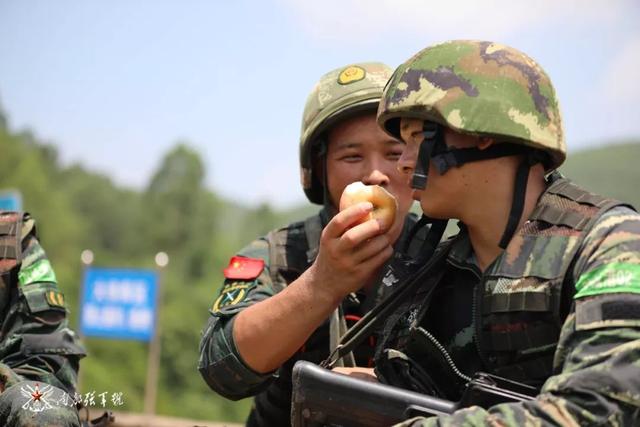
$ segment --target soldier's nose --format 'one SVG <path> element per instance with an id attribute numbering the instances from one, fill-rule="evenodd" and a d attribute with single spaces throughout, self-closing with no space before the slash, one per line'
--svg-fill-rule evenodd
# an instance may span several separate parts
<path id="1" fill-rule="evenodd" d="M 390 181 L 388 176 L 380 170 L 376 169 L 370 173 L 363 178 L 362 182 L 367 185 L 377 185 L 384 186 L 388 185 Z"/>

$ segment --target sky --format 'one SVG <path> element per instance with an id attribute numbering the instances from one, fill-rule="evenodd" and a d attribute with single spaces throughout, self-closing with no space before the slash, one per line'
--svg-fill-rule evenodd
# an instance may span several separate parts
<path id="1" fill-rule="evenodd" d="M 31 129 L 37 137 L 56 144 L 64 164 L 79 162 L 92 170 L 107 174 L 119 185 L 143 190 L 162 158 L 178 142 L 186 142 L 201 154 L 207 169 L 207 187 L 233 200 L 252 205 L 268 202 L 283 209 L 306 201 L 299 183 L 298 149 L 301 115 L 308 92 L 323 73 L 354 62 L 381 61 L 395 67 L 428 45 L 451 39 L 484 39 L 511 45 L 529 54 L 545 68 L 556 86 L 562 109 L 569 152 L 640 137 L 640 24 L 640 3 L 636 0 L 539 0 L 532 2 L 505 0 L 449 0 L 443 3 L 429 0 L 238 0 L 234 1 L 146 0 L 0 0 L 0 104 L 7 114 L 12 130 Z"/>

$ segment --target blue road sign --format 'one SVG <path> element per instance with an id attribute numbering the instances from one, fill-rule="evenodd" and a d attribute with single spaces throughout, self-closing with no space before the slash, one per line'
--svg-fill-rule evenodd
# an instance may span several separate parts
<path id="1" fill-rule="evenodd" d="M 80 331 L 84 336 L 95 336 L 118 339 L 129 339 L 149 341 L 153 338 L 155 326 L 158 276 L 156 272 L 148 270 L 107 269 L 97 268 L 88 268 L 85 273 L 81 313 Z"/>
<path id="2" fill-rule="evenodd" d="M 0 191 L 0 210 L 15 211 L 22 211 L 22 198 L 21 193 L 15 190 L 11 190 L 9 191 Z"/>

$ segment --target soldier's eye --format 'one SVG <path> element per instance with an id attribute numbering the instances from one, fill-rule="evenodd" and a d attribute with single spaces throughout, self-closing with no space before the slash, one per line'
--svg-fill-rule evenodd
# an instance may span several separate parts
<path id="1" fill-rule="evenodd" d="M 398 160 L 402 155 L 402 150 L 394 150 L 394 151 L 387 153 L 387 155 L 386 157 L 391 160 Z"/>
<path id="2" fill-rule="evenodd" d="M 348 162 L 357 162 L 362 160 L 362 156 L 353 154 L 355 155 L 348 155 L 344 156 L 339 160 L 342 160 Z"/>

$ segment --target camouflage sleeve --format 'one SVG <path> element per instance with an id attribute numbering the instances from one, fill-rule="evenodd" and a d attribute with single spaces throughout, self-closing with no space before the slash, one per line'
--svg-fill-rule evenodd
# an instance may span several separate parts
<path id="1" fill-rule="evenodd" d="M 36 237 L 32 221 L 26 216 L 22 234 L 22 260 L 17 273 L 17 283 L 10 287 L 7 306 L 3 317 L 0 347 L 0 376 L 4 376 L 2 385 L 6 388 L 19 381 L 30 380 L 47 383 L 73 393 L 75 390 L 79 360 L 85 353 L 74 332 L 68 327 L 67 312 L 63 295 L 58 287 L 53 269 L 42 247 Z"/>
<path id="2" fill-rule="evenodd" d="M 269 244 L 266 238 L 260 238 L 241 250 L 238 255 L 251 258 L 258 258 L 265 261 L 265 268 L 255 280 L 249 281 L 242 281 L 226 279 L 210 310 L 210 316 L 203 332 L 200 343 L 198 369 L 207 384 L 215 391 L 226 398 L 235 400 L 254 395 L 267 386 L 273 375 L 269 373 L 263 374 L 253 371 L 242 359 L 236 348 L 233 338 L 233 323 L 236 315 L 242 310 L 256 303 L 272 296 L 284 287 L 284 281 L 274 283 L 270 274 L 269 251 Z"/>
<path id="3" fill-rule="evenodd" d="M 627 208 L 616 208 L 602 216 L 585 241 L 574 269 L 573 281 L 575 285 L 574 307 L 563 325 L 554 362 L 556 374 L 547 380 L 536 400 L 526 403 L 497 405 L 487 410 L 475 407 L 457 411 L 453 415 L 426 419 L 418 418 L 406 421 L 400 426 L 478 426 L 485 425 L 508 426 L 555 426 L 562 425 L 579 426 L 583 425 L 616 426 L 636 425 L 640 415 L 640 215 Z"/>

